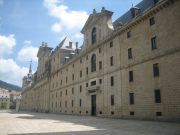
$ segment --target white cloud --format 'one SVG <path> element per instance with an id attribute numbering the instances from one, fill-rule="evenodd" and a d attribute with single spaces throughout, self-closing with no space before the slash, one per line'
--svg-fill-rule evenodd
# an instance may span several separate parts
<path id="1" fill-rule="evenodd" d="M 27 61 L 31 60 L 35 62 L 37 62 L 38 61 L 37 56 L 38 48 L 33 46 L 32 47 L 31 41 L 25 40 L 24 43 L 25 44 L 23 48 L 18 52 L 17 56 L 17 60 L 22 61 Z"/>
<path id="2" fill-rule="evenodd" d="M 16 62 L 12 59 L 0 59 L 0 80 L 7 81 L 5 82 L 13 83 L 13 84 L 21 86 L 22 84 L 22 80 L 23 76 L 27 75 L 28 71 L 28 68 L 18 66 Z"/>
<path id="3" fill-rule="evenodd" d="M 1 56 L 5 53 L 9 53 L 13 50 L 12 49 L 16 44 L 16 39 L 15 39 L 13 34 L 11 34 L 8 36 L 0 35 L 0 56 Z"/>
<path id="4" fill-rule="evenodd" d="M 88 17 L 88 15 L 86 11 L 74 11 L 69 9 L 66 5 L 60 4 L 61 2 L 57 0 L 44 0 L 44 4 L 46 8 L 47 8 L 50 15 L 58 19 L 58 20 L 54 25 L 53 23 L 52 27 L 51 27 L 54 32 L 61 32 L 62 28 L 64 28 L 68 30 L 77 29 L 82 28 L 82 27 L 87 19 Z"/>
<path id="5" fill-rule="evenodd" d="M 33 43 L 31 41 L 27 40 L 25 40 L 24 43 L 26 45 L 31 45 Z"/>

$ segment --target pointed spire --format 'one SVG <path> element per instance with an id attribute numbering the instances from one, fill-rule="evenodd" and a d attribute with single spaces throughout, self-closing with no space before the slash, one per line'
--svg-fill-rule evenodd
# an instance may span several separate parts
<path id="1" fill-rule="evenodd" d="M 32 59 L 30 62 L 29 73 L 32 73 L 31 65 L 32 63 Z"/>

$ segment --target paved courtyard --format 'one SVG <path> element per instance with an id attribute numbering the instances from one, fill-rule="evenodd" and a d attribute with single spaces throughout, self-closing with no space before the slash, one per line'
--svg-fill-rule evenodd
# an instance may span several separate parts
<path id="1" fill-rule="evenodd" d="M 180 123 L 159 122 L 149 121 L 127 120 L 102 118 L 86 116 L 82 116 L 60 115 L 53 114 L 33 113 L 28 113 L 22 112 L 18 113 L 12 112 L 2 112 L 1 110 L 0 115 L 0 135 L 180 135 Z"/>

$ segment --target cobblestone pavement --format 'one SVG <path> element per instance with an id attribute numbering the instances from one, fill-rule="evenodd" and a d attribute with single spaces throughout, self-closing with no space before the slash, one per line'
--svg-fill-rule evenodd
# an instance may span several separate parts
<path id="1" fill-rule="evenodd" d="M 0 112 L 0 135 L 180 135 L 180 123 L 159 122 L 151 121 L 126 120 L 122 119 L 116 119 L 102 118 L 86 116 L 81 116 L 63 115 L 36 113 L 30 113 L 22 112 L 18 113 L 12 112 Z"/>

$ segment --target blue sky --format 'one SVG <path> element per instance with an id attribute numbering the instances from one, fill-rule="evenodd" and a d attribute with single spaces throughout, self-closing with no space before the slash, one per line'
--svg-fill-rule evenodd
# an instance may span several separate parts
<path id="1" fill-rule="evenodd" d="M 21 86 L 21 81 L 23 76 L 28 73 L 29 63 L 30 59 L 32 59 L 33 71 L 37 70 L 36 69 L 37 63 L 37 59 L 36 55 L 39 47 L 42 42 L 43 41 L 47 42 L 49 46 L 53 47 L 57 46 L 60 42 L 65 36 L 69 36 L 73 41 L 77 41 L 81 44 L 83 40 L 80 30 L 88 17 L 89 14 L 91 14 L 94 8 L 99 12 L 103 5 L 106 9 L 114 12 L 112 19 L 113 21 L 115 20 L 131 8 L 132 4 L 136 5 L 142 0 L 112 0 L 114 1 L 106 0 L 0 0 L 0 80 L 1 80 Z"/>

